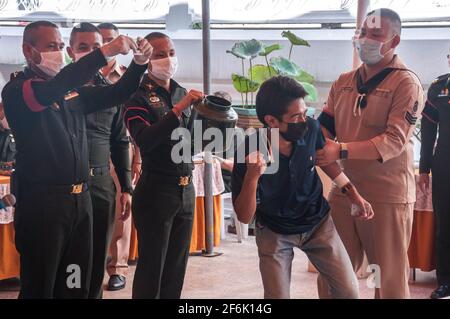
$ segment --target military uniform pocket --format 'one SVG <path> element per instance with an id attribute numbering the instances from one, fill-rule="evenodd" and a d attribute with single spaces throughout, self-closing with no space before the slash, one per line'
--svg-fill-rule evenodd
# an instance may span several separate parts
<path id="1" fill-rule="evenodd" d="M 370 127 L 382 127 L 382 128 L 386 127 L 389 114 L 389 107 L 391 104 L 391 100 L 387 98 L 375 95 L 369 96 L 367 107 L 363 110 L 362 114 L 363 118 L 363 125 Z"/>

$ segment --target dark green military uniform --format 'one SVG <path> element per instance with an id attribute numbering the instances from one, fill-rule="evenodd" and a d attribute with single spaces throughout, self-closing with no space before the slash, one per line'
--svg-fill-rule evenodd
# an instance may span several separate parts
<path id="1" fill-rule="evenodd" d="M 450 171 L 448 167 L 450 159 L 450 74 L 446 74 L 441 76 L 432 83 L 428 91 L 428 97 L 425 108 L 423 112 L 422 125 L 422 137 L 420 167 L 420 173 L 428 173 L 432 171 L 433 208 L 436 216 L 436 235 L 437 277 L 439 285 L 450 285 L 450 198 L 449 194 L 450 184 Z M 438 127 L 439 129 L 439 136 L 437 137 Z M 435 149 L 436 137 L 437 139 L 437 144 Z"/>
<path id="2" fill-rule="evenodd" d="M 180 298 L 189 252 L 189 246 L 191 237 L 195 195 L 191 177 L 193 167 L 192 163 L 175 163 L 171 157 L 172 148 L 177 142 L 171 140 L 172 131 L 180 126 L 185 128 L 190 114 L 190 109 L 184 111 L 180 120 L 172 109 L 186 94 L 186 90 L 171 80 L 169 93 L 145 76 L 139 89 L 131 101 L 127 102 L 124 118 L 131 135 L 139 147 L 143 161 L 143 172 L 136 187 L 133 199 L 133 216 L 138 236 L 138 249 L 139 257 L 133 284 L 133 298 L 158 298 L 171 299 Z"/>
<path id="3" fill-rule="evenodd" d="M 93 259 L 92 274 L 89 294 L 89 298 L 102 298 L 102 288 L 106 261 L 114 225 L 116 198 L 116 189 L 113 179 L 110 174 L 109 159 L 111 159 L 123 192 L 132 194 L 131 175 L 131 166 L 129 150 L 129 140 L 123 120 L 121 105 L 86 115 L 86 126 L 88 139 L 90 172 L 89 185 L 93 210 Z M 102 86 L 111 84 L 98 72 L 91 84 Z"/>
<path id="4" fill-rule="evenodd" d="M 51 80 L 41 79 L 29 69 L 14 76 L 3 90 L 2 95 L 6 116 L 15 137 L 17 149 L 15 183 L 18 187 L 14 191 L 17 198 L 15 218 L 16 246 L 20 254 L 21 298 L 87 298 L 90 284 L 92 258 L 92 206 L 87 184 L 89 173 L 88 148 L 86 130 L 86 114 L 99 111 L 125 102 L 136 90 L 146 67 L 132 63 L 127 72 L 117 84 L 112 86 L 82 86 L 91 79 L 97 71 L 108 62 L 99 49 L 65 68 Z"/>

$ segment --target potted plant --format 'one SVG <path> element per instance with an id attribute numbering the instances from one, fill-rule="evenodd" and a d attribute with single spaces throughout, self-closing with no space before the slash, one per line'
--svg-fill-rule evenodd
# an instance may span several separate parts
<path id="1" fill-rule="evenodd" d="M 308 93 L 307 102 L 313 102 L 317 101 L 317 90 L 314 85 L 314 77 L 294 63 L 291 59 L 294 46 L 310 46 L 308 42 L 300 38 L 289 31 L 282 31 L 282 37 L 287 38 L 290 43 L 289 58 L 280 57 L 282 56 L 269 58 L 273 52 L 283 49 L 280 44 L 265 45 L 260 41 L 254 39 L 246 41 L 235 43 L 231 50 L 226 51 L 241 60 L 242 68 L 242 74 L 233 73 L 231 77 L 234 88 L 241 94 L 242 105 L 235 105 L 234 108 L 239 115 L 238 126 L 244 128 L 253 127 L 257 128 L 262 126 L 257 117 L 254 102 L 254 97 L 261 84 L 269 78 L 279 75 L 283 75 L 291 77 L 297 80 L 305 89 Z M 264 58 L 264 64 L 254 64 L 254 60 L 258 57 Z M 246 72 L 245 61 L 248 61 L 249 67 Z"/>

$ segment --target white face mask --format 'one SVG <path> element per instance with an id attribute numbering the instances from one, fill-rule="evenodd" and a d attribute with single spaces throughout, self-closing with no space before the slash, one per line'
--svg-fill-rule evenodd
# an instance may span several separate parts
<path id="1" fill-rule="evenodd" d="M 35 64 L 35 66 L 48 76 L 52 77 L 56 76 L 65 65 L 65 56 L 63 51 L 40 52 L 33 48 L 37 52 L 41 55 L 41 61 L 39 64 Z"/>
<path id="2" fill-rule="evenodd" d="M 82 58 L 87 55 L 91 53 L 92 52 L 83 52 L 77 53 L 73 52 L 74 56 L 74 62 L 77 62 Z"/>
<path id="3" fill-rule="evenodd" d="M 176 56 L 173 57 L 169 57 L 161 59 L 153 60 L 150 61 L 152 68 L 153 69 L 149 72 L 156 78 L 161 80 L 166 81 L 172 78 L 175 74 L 178 68 L 178 60 Z"/>
<path id="4" fill-rule="evenodd" d="M 363 38 L 365 39 L 354 39 L 353 42 L 354 47 L 355 47 L 362 62 L 368 65 L 372 65 L 376 64 L 381 61 L 384 57 L 390 50 L 384 54 L 381 54 L 381 49 L 384 44 L 390 42 L 393 38 L 385 42 L 384 43 L 373 39 Z"/>

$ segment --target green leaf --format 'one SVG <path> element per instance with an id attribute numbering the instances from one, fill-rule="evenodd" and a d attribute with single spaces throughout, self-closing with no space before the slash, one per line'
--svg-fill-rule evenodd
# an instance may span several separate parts
<path id="1" fill-rule="evenodd" d="M 300 75 L 294 78 L 300 82 L 304 82 L 312 84 L 314 83 L 315 79 L 312 75 L 307 72 L 303 70 L 300 70 Z"/>
<path id="2" fill-rule="evenodd" d="M 300 38 L 290 31 L 283 31 L 281 35 L 283 36 L 281 37 L 287 38 L 293 45 L 304 46 L 310 47 L 310 44 L 305 40 L 301 38 Z"/>
<path id="3" fill-rule="evenodd" d="M 289 60 L 285 58 L 281 57 L 270 58 L 270 64 L 279 74 L 294 77 L 296 77 L 300 75 L 301 70 L 296 64 Z"/>
<path id="4" fill-rule="evenodd" d="M 257 91 L 260 85 L 256 82 L 244 77 L 237 74 L 232 74 L 232 79 L 234 88 L 240 93 L 244 93 L 255 92 Z"/>
<path id="5" fill-rule="evenodd" d="M 304 88 L 308 93 L 308 95 L 305 99 L 306 102 L 317 102 L 318 100 L 318 92 L 315 86 L 309 83 L 305 82 L 299 82 Z"/>
<path id="6" fill-rule="evenodd" d="M 230 50 L 226 50 L 226 53 L 229 53 L 233 55 L 238 58 L 243 59 L 247 59 L 245 58 L 247 57 L 243 56 L 237 52 L 234 52 Z"/>
<path id="7" fill-rule="evenodd" d="M 274 45 L 265 46 L 263 47 L 263 51 L 258 54 L 261 56 L 266 56 L 273 52 L 274 51 L 283 49 L 281 48 L 283 47 L 279 44 L 272 44 Z"/>
<path id="8" fill-rule="evenodd" d="M 261 65 L 259 64 L 254 66 L 249 70 L 249 77 L 253 79 L 253 81 L 258 83 L 261 84 L 265 81 L 279 74 L 278 73 L 273 67 L 270 67 L 270 69 L 265 65 Z"/>
<path id="9" fill-rule="evenodd" d="M 256 58 L 263 49 L 263 45 L 262 42 L 252 39 L 252 40 L 235 43 L 232 49 L 225 52 L 230 53 L 238 57 L 244 59 L 252 59 Z"/>

